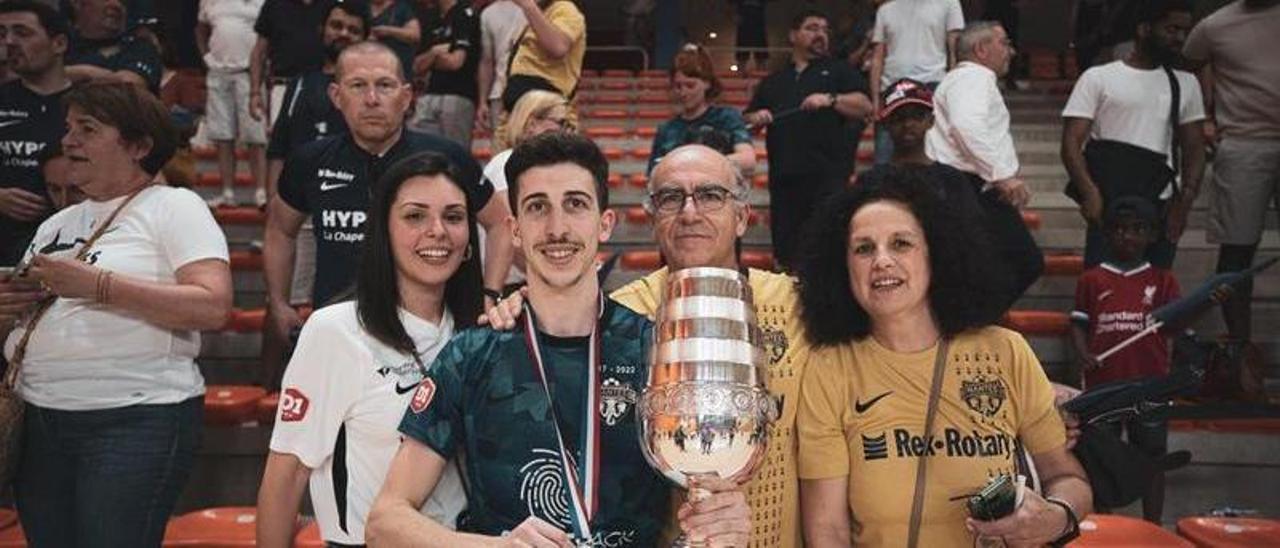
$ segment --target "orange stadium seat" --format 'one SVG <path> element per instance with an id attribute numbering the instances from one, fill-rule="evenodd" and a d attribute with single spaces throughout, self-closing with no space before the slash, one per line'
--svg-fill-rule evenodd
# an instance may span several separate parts
<path id="1" fill-rule="evenodd" d="M 598 89 L 605 90 L 615 91 L 628 90 L 632 89 L 632 82 L 629 80 L 611 80 L 607 81 L 600 81 L 597 85 Z"/>
<path id="2" fill-rule="evenodd" d="M 273 392 L 267 394 L 258 400 L 255 411 L 257 422 L 264 424 L 268 424 L 274 422 L 279 401 L 280 396 L 279 392 Z"/>
<path id="3" fill-rule="evenodd" d="M 630 186 L 640 189 L 647 189 L 648 180 L 646 175 L 642 173 L 636 173 L 629 176 L 629 182 Z"/>
<path id="4" fill-rule="evenodd" d="M 723 103 L 738 107 L 744 107 L 750 102 L 750 96 L 744 92 L 729 92 L 722 95 L 718 100 Z"/>
<path id="5" fill-rule="evenodd" d="M 647 211 L 642 206 L 633 206 L 626 208 L 624 215 L 626 222 L 633 224 L 646 224 L 650 221 L 650 217 Z"/>
<path id="6" fill-rule="evenodd" d="M 665 78 L 669 77 L 669 73 L 667 70 L 659 69 L 648 69 L 639 72 L 639 76 L 645 78 Z"/>
<path id="7" fill-rule="evenodd" d="M 23 529 L 20 523 L 16 521 L 18 515 L 11 510 L 6 509 L 3 511 L 11 514 L 14 521 L 4 528 L 0 529 L 0 548 L 26 548 L 27 544 Z"/>
<path id="8" fill-rule="evenodd" d="M 665 120 L 673 116 L 673 110 L 670 108 L 646 108 L 637 110 L 635 116 L 637 119 L 656 120 Z"/>
<path id="9" fill-rule="evenodd" d="M 772 270 L 774 267 L 774 262 L 772 254 L 767 251 L 743 251 L 740 256 L 740 261 L 742 265 L 750 268 L 754 268 L 762 270 Z"/>
<path id="10" fill-rule="evenodd" d="M 595 78 L 600 76 L 600 72 L 595 69 L 583 69 L 581 73 L 581 78 L 586 79 Z"/>
<path id="11" fill-rule="evenodd" d="M 1001 322 L 1003 326 L 1021 333 L 1025 336 L 1066 336 L 1069 332 L 1069 318 L 1067 313 L 1056 311 L 1032 310 L 1010 310 L 1004 317 Z"/>
<path id="12" fill-rule="evenodd" d="M 220 187 L 222 183 L 220 175 L 215 171 L 211 172 L 205 172 L 198 174 L 195 185 L 201 187 Z M 255 182 L 251 174 L 247 173 L 235 173 L 233 184 L 236 186 L 254 186 Z"/>
<path id="13" fill-rule="evenodd" d="M 623 175 L 616 173 L 610 173 L 607 180 L 607 183 L 610 188 L 616 189 L 621 187 L 623 183 Z"/>
<path id="14" fill-rule="evenodd" d="M 747 72 L 747 77 L 753 79 L 761 79 L 769 75 L 768 70 L 754 69 Z"/>
<path id="15" fill-rule="evenodd" d="M 217 160 L 217 150 L 215 146 L 194 147 L 192 151 L 194 157 L 199 160 Z M 234 148 L 234 155 L 237 160 L 248 160 L 248 150 L 244 148 Z"/>
<path id="16" fill-rule="evenodd" d="M 225 426 L 230 426 L 252 421 L 256 419 L 258 402 L 266 396 L 266 392 L 262 387 L 237 385 L 208 385 L 204 399 L 204 420 L 206 424 Z"/>
<path id="17" fill-rule="evenodd" d="M 635 148 L 630 151 L 632 156 L 637 159 L 648 160 L 651 154 L 651 150 L 649 146 L 644 146 Z"/>
<path id="18" fill-rule="evenodd" d="M 646 79 L 640 80 L 638 81 L 640 89 L 651 90 L 666 90 L 670 88 L 671 84 L 669 80 L 664 78 L 665 79 Z"/>
<path id="19" fill-rule="evenodd" d="M 1038 212 L 1025 210 L 1020 213 L 1024 223 L 1029 230 L 1038 230 L 1042 225 L 1042 218 Z"/>
<path id="20" fill-rule="evenodd" d="M 320 536 L 320 530 L 318 524 L 314 521 L 309 521 L 296 535 L 294 541 L 294 548 L 325 548 L 326 544 Z"/>
<path id="21" fill-rule="evenodd" d="M 1180 535 L 1191 541 L 1199 548 L 1249 548 L 1267 546 L 1280 546 L 1280 521 L 1272 519 L 1226 517 L 1187 517 L 1177 520 L 1177 530 Z"/>
<path id="22" fill-rule="evenodd" d="M 213 214 L 216 221 L 221 225 L 259 225 L 264 223 L 266 216 L 265 212 L 255 207 L 224 207 L 214 209 Z"/>
<path id="23" fill-rule="evenodd" d="M 589 111 L 585 114 L 588 118 L 599 119 L 606 119 L 610 120 L 617 119 L 625 119 L 629 117 L 629 115 L 627 111 L 623 109 L 609 108 L 601 108 Z"/>
<path id="24" fill-rule="evenodd" d="M 636 128 L 635 132 L 636 136 L 642 138 L 651 139 L 656 136 L 657 130 L 656 126 L 641 126 Z"/>
<path id="25" fill-rule="evenodd" d="M 473 149 L 473 155 L 478 162 L 482 163 L 486 162 L 492 158 L 494 154 L 493 148 L 485 146 Z"/>
<path id="26" fill-rule="evenodd" d="M 657 269 L 662 266 L 662 262 L 660 254 L 657 250 L 641 250 L 639 251 L 630 251 L 626 252 L 622 255 L 621 262 L 622 267 L 627 270 L 649 272 Z"/>
<path id="27" fill-rule="evenodd" d="M 254 309 L 233 309 L 227 323 L 222 330 L 240 333 L 260 333 L 264 327 L 266 310 L 262 308 Z M 313 310 L 310 304 L 296 307 L 302 319 L 307 318 Z"/>
<path id="28" fill-rule="evenodd" d="M 751 82 L 738 76 L 721 79 L 721 86 L 726 91 L 746 91 L 750 86 Z"/>
<path id="29" fill-rule="evenodd" d="M 752 177 L 752 186 L 762 189 L 767 188 L 768 184 L 768 174 L 757 174 Z"/>
<path id="30" fill-rule="evenodd" d="M 617 78 L 630 78 L 635 76 L 633 71 L 626 69 L 605 69 L 600 73 L 602 77 Z"/>
<path id="31" fill-rule="evenodd" d="M 603 153 L 608 161 L 613 161 L 622 160 L 625 156 L 626 152 L 622 149 L 617 147 L 608 147 L 603 149 Z"/>
<path id="32" fill-rule="evenodd" d="M 192 512 L 170 520 L 165 533 L 164 548 L 245 548 L 256 546 L 256 507 L 225 507 L 211 508 Z"/>
<path id="33" fill-rule="evenodd" d="M 672 100 L 670 93 L 663 91 L 647 91 L 636 96 L 636 103 L 662 104 L 669 104 Z"/>
<path id="34" fill-rule="evenodd" d="M 229 253 L 231 269 L 237 271 L 261 271 L 263 268 L 263 258 L 261 252 L 254 250 L 233 250 Z"/>
<path id="35" fill-rule="evenodd" d="M 627 130 L 620 126 L 598 126 L 585 128 L 585 135 L 591 139 L 612 138 L 621 138 L 627 135 Z"/>
<path id="36" fill-rule="evenodd" d="M 1195 548 L 1190 542 L 1153 524 L 1137 518 L 1115 515 L 1091 514 L 1080 522 L 1081 536 L 1067 545 L 1071 548 Z"/>
<path id="37" fill-rule="evenodd" d="M 608 95 L 599 95 L 590 97 L 590 99 L 584 98 L 584 103 L 589 104 L 623 105 L 631 103 L 633 99 L 629 94 L 610 94 Z"/>
<path id="38" fill-rule="evenodd" d="M 1049 276 L 1077 276 L 1083 273 L 1084 269 L 1084 259 L 1082 255 L 1076 254 L 1061 254 L 1057 255 L 1045 255 L 1044 259 L 1045 263 L 1044 275 Z"/>

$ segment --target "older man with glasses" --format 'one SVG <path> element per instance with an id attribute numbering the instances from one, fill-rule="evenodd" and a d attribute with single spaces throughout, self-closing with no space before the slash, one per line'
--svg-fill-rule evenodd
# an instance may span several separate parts
<path id="1" fill-rule="evenodd" d="M 767 387 L 779 403 L 780 418 L 771 426 L 769 448 L 765 463 L 746 487 L 753 528 L 751 547 L 790 547 L 800 545 L 794 427 L 799 383 L 810 349 L 801 329 L 794 280 L 784 275 L 756 269 L 743 269 L 738 260 L 738 241 L 745 233 L 751 208 L 747 200 L 750 190 L 741 174 L 726 156 L 704 145 L 683 145 L 664 156 L 657 164 L 650 179 L 648 209 L 654 218 L 654 235 L 667 266 L 612 292 L 611 298 L 634 311 L 652 318 L 658 310 L 669 271 L 695 267 L 719 267 L 746 271 L 754 294 L 757 319 L 761 327 L 768 361 Z M 521 309 L 519 296 L 506 299 L 486 316 L 496 327 L 510 328 Z M 673 514 L 668 532 L 674 535 L 676 519 Z"/>

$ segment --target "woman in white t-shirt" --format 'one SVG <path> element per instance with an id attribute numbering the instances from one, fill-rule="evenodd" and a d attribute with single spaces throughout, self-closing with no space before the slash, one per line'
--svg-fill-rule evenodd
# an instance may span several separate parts
<path id="1" fill-rule="evenodd" d="M 378 182 L 366 226 L 365 246 L 351 300 L 319 309 L 308 319 L 283 378 L 281 400 L 258 498 L 257 537 L 260 547 L 290 547 L 300 501 L 309 481 L 312 502 L 323 540 L 342 545 L 363 545 L 365 519 L 400 442 L 397 427 L 429 366 L 455 330 L 473 326 L 483 306 L 482 279 L 474 221 L 478 204 L 469 203 L 453 166 L 441 155 L 427 151 L 398 161 Z M 465 495 L 456 468 L 452 468 L 421 511 L 450 525 L 465 505 Z"/>
<path id="2" fill-rule="evenodd" d="M 508 184 L 505 172 L 505 167 L 515 146 L 532 137 L 546 133 L 570 129 L 569 112 L 569 102 L 561 95 L 552 91 L 534 90 L 525 93 L 516 103 L 506 123 L 494 136 L 494 145 L 508 147 L 493 156 L 483 169 L 483 177 L 492 184 L 497 199 L 506 201 Z M 514 257 L 507 282 L 509 288 L 524 281 L 524 260 L 518 249 L 513 249 Z M 489 295 L 496 300 L 502 295 Z"/>
<path id="3" fill-rule="evenodd" d="M 0 334 L 8 362 L 20 366 L 18 389 L 26 403 L 23 459 L 15 483 L 16 500 L 27 539 L 34 546 L 160 546 L 166 522 L 187 479 L 202 426 L 203 379 L 194 360 L 200 349 L 200 331 L 222 327 L 231 308 L 232 292 L 226 240 L 203 201 L 191 191 L 155 185 L 155 175 L 172 155 L 178 141 L 163 104 L 143 88 L 121 83 L 91 83 L 67 91 L 67 131 L 62 140 L 69 181 L 89 199 L 60 211 L 41 224 L 24 258 L 26 274 L 0 282 Z"/>

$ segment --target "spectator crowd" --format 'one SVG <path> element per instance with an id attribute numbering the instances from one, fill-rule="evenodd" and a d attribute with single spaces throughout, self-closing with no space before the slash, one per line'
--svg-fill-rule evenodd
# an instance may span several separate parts
<path id="1" fill-rule="evenodd" d="M 323 539 L 332 545 L 460 545 L 489 537 L 505 546 L 653 546 L 682 532 L 717 546 L 971 545 L 987 537 L 1027 546 L 1067 543 L 1096 505 L 1087 472 L 1072 450 L 1078 430 L 1024 337 L 997 324 L 1044 271 L 1045 257 L 1022 218 L 1034 192 L 1023 171 L 1005 93 L 1018 82 L 1013 3 L 992 2 L 1002 21 L 967 21 L 960 0 L 888 0 L 840 42 L 826 13 L 805 8 L 785 22 L 788 53 L 753 88 L 743 110 L 721 102 L 724 87 L 708 47 L 687 43 L 668 64 L 673 116 L 656 129 L 645 169 L 645 206 L 664 267 L 607 294 L 596 257 L 619 223 L 609 204 L 609 163 L 598 144 L 576 133 L 589 25 L 572 0 L 199 0 L 191 29 L 204 74 L 173 68 L 177 39 L 143 0 L 0 0 L 0 327 L 7 391 L 19 395 L 20 456 L 13 497 L 32 546 L 157 546 L 193 467 L 201 428 L 200 332 L 221 328 L 234 302 L 228 245 L 213 212 L 248 205 L 266 216 L 259 247 L 266 293 L 261 383 L 282 394 L 257 502 L 257 540 L 261 546 L 287 546 L 307 488 Z M 1187 0 L 1144 0 L 1128 16 L 1133 47 L 1106 63 L 1084 42 L 1092 66 L 1080 74 L 1063 109 L 1060 157 L 1086 230 L 1069 336 L 1079 364 L 1068 383 L 1085 387 L 1169 374 L 1169 338 L 1210 306 L 1113 354 L 1107 350 L 1149 326 L 1153 311 L 1182 297 L 1173 264 L 1203 186 L 1219 273 L 1245 270 L 1255 262 L 1269 206 L 1280 202 L 1280 77 L 1269 57 L 1280 48 L 1280 1 L 1236 0 L 1196 23 Z M 639 454 L 635 420 L 603 423 L 590 404 L 602 381 L 640 394 L 646 383 L 648 345 L 669 272 L 694 266 L 738 269 L 752 287 L 768 356 L 767 388 L 780 405 L 768 442 L 777 446 L 752 480 L 696 479 L 702 500 L 669 487 Z M 979 521 L 954 502 L 1002 474 L 1036 477 L 1016 513 Z M 746 267 L 740 260 L 755 172 L 766 176 L 773 272 Z M 741 66 L 767 65 L 765 1 L 734 0 Z M 1230 336 L 1250 340 L 1252 281 L 1213 290 Z M 988 440 L 989 450 L 924 470 L 934 430 Z M 1164 422 L 1133 419 L 1112 431 L 1157 460 L 1167 448 Z M 207 201 L 189 189 L 194 146 L 215 149 L 217 190 Z M 1143 492 L 1145 518 L 1162 519 L 1164 476 L 1155 473 Z M 874 165 L 857 173 L 857 147 L 870 124 Z M 893 458 L 874 451 L 891 429 L 909 439 Z M 489 135 L 493 155 L 483 166 L 471 152 L 477 129 Z M 240 160 L 247 162 L 252 198 L 236 193 Z M 653 7 L 637 1 L 626 12 L 637 30 Z M 529 488 L 537 472 L 556 476 L 553 493 Z M 752 142 L 764 131 L 767 172 Z"/>

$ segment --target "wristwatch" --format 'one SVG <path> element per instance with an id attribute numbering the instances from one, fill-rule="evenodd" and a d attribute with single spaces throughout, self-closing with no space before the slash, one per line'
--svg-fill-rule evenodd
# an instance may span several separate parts
<path id="1" fill-rule="evenodd" d="M 1048 545 L 1054 548 L 1062 548 L 1080 536 L 1079 518 L 1071 504 L 1061 498 L 1053 497 L 1046 497 L 1045 501 L 1063 508 L 1066 514 L 1068 522 L 1062 534 Z"/>

